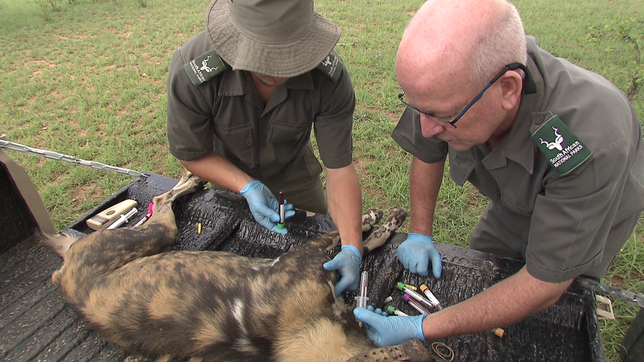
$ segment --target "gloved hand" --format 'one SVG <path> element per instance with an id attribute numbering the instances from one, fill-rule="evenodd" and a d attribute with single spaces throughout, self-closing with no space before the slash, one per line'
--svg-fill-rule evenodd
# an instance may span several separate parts
<path id="1" fill-rule="evenodd" d="M 362 260 L 361 254 L 356 247 L 349 245 L 341 246 L 341 251 L 330 261 L 323 264 L 324 269 L 331 271 L 337 270 L 337 272 L 341 275 L 341 279 L 335 284 L 335 295 L 336 297 L 347 290 L 354 291 L 358 289 L 360 276 L 360 267 Z"/>
<path id="2" fill-rule="evenodd" d="M 398 258 L 405 268 L 414 273 L 424 276 L 428 275 L 428 263 L 431 259 L 433 273 L 436 278 L 440 278 L 442 271 L 442 264 L 441 257 L 434 245 L 433 237 L 417 233 L 409 233 L 407 239 L 398 247 L 397 252 Z"/>
<path id="3" fill-rule="evenodd" d="M 427 314 L 407 317 L 393 316 L 389 317 L 383 316 L 379 310 L 374 311 L 370 305 L 368 309 L 362 308 L 355 308 L 353 312 L 355 317 L 364 324 L 369 338 L 379 347 L 393 346 L 401 343 L 408 339 L 417 338 L 426 343 L 423 332 L 422 325 L 423 321 Z"/>
<path id="4" fill-rule="evenodd" d="M 255 180 L 245 185 L 239 193 L 246 199 L 255 220 L 260 224 L 271 231 L 282 234 L 287 234 L 286 228 L 280 230 L 275 223 L 280 222 L 279 209 L 279 203 L 273 194 L 264 184 L 257 180 Z M 296 213 L 293 210 L 293 205 L 286 203 L 285 208 L 285 218 L 291 217 Z"/>

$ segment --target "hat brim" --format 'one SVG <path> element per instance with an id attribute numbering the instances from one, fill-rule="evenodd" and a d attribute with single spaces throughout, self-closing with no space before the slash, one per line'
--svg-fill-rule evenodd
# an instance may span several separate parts
<path id="1" fill-rule="evenodd" d="M 214 0 L 210 5 L 206 15 L 206 31 L 208 32 L 210 41 L 218 55 L 235 70 L 245 70 L 255 72 L 273 77 L 288 78 L 303 74 L 315 68 L 332 51 L 340 37 L 341 32 L 339 27 L 326 19 L 315 11 L 313 25 L 309 31 L 300 38 L 286 42 L 261 42 L 247 36 L 237 29 L 228 15 L 228 5 L 226 0 Z"/>

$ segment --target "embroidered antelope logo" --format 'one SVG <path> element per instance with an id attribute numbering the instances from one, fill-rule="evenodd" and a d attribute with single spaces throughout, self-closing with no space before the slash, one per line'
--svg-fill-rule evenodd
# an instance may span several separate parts
<path id="1" fill-rule="evenodd" d="M 562 151 L 563 151 L 562 142 L 564 141 L 564 137 L 558 133 L 558 129 L 554 127 L 552 127 L 555 132 L 556 138 L 554 142 L 550 142 L 544 141 L 541 137 L 540 139 L 542 144 L 546 144 L 548 149 L 551 150 L 556 148 L 557 150 Z"/>
<path id="2" fill-rule="evenodd" d="M 208 72 L 216 71 L 219 68 L 217 67 L 212 68 L 208 66 L 208 60 L 212 57 L 209 55 L 206 59 L 202 61 L 202 66 L 200 69 L 200 70 Z"/>
<path id="3" fill-rule="evenodd" d="M 330 56 L 327 55 L 325 59 L 325 60 L 322 61 L 322 65 L 324 66 L 328 66 L 332 65 L 332 62 L 330 60 Z"/>

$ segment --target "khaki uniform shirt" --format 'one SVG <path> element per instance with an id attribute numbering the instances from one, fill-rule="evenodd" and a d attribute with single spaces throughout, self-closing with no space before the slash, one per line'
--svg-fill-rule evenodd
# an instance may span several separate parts
<path id="1" fill-rule="evenodd" d="M 261 180 L 275 175 L 293 160 L 299 153 L 306 152 L 312 128 L 314 129 L 321 159 L 327 168 L 341 168 L 352 163 L 352 141 L 351 137 L 355 97 L 349 75 L 343 65 L 339 77 L 335 82 L 327 75 L 316 69 L 302 75 L 288 79 L 285 84 L 276 87 L 268 103 L 264 106 L 248 72 L 227 69 L 203 84 L 194 86 L 184 68 L 184 64 L 213 49 L 206 34 L 202 32 L 187 42 L 175 52 L 170 66 L 167 84 L 168 99 L 167 114 L 167 128 L 171 154 L 182 160 L 195 160 L 215 150 L 251 177 Z"/>
<path id="2" fill-rule="evenodd" d="M 547 282 L 562 282 L 583 274 L 601 277 L 593 268 L 603 265 L 604 270 L 627 239 L 644 205 L 644 150 L 641 125 L 632 107 L 621 91 L 601 76 L 576 66 L 541 49 L 534 38 L 528 37 L 528 68 L 537 87 L 537 93 L 523 95 L 515 122 L 508 136 L 493 150 L 484 144 L 462 152 L 455 151 L 436 137 L 422 138 L 419 113 L 409 109 L 405 111 L 392 136 L 400 146 L 424 162 L 433 163 L 443 159 L 449 154 L 450 173 L 455 182 L 461 185 L 469 181 L 490 199 L 490 204 L 473 235 L 471 245 L 486 245 L 485 250 L 506 256 L 518 256 L 524 260 L 531 275 Z M 548 112 L 556 114 L 593 153 L 585 162 L 562 177 L 541 153 L 531 135 Z M 629 219 L 625 232 L 611 236 L 611 228 Z"/>

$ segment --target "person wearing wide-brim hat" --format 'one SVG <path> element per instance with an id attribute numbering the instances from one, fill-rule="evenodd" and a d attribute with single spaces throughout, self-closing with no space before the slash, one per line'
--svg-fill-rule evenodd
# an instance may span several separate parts
<path id="1" fill-rule="evenodd" d="M 254 218 L 267 229 L 280 233 L 286 233 L 278 213 L 278 202 L 274 196 L 282 189 L 287 200 L 285 218 L 294 215 L 293 207 L 331 216 L 339 231 L 343 245 L 341 252 L 324 267 L 330 270 L 337 270 L 343 276 L 336 285 L 336 295 L 346 290 L 356 290 L 358 285 L 362 245 L 361 221 L 362 201 L 359 181 L 352 162 L 352 118 L 355 105 L 355 97 L 349 75 L 340 58 L 333 49 L 340 36 L 340 28 L 315 11 L 312 0 L 213 0 L 206 13 L 206 29 L 188 41 L 176 51 L 169 67 L 167 121 L 170 151 L 191 172 L 219 187 L 238 192 L 246 198 Z M 322 167 L 314 154 L 310 139 L 312 128 L 315 132 L 319 153 L 325 169 L 327 189 L 326 195 L 320 177 Z"/>

